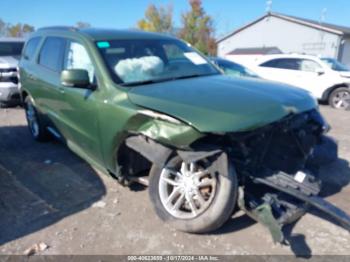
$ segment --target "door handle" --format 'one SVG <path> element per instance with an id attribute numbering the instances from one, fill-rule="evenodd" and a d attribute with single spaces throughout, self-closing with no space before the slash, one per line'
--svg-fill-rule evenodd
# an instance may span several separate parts
<path id="1" fill-rule="evenodd" d="M 30 80 L 37 80 L 35 76 L 33 74 L 29 74 L 28 77 Z"/>

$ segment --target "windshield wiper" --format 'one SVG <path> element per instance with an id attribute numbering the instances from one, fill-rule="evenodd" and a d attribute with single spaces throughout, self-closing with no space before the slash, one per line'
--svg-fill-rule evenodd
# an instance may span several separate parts
<path id="1" fill-rule="evenodd" d="M 217 73 L 211 73 L 209 74 L 196 74 L 181 76 L 172 78 L 172 80 L 186 79 L 189 78 L 202 77 L 214 75 L 217 75 Z"/>
<path id="2" fill-rule="evenodd" d="M 204 76 L 217 75 L 217 73 L 212 73 L 214 74 L 197 74 L 187 75 L 183 76 L 166 78 L 158 79 L 154 79 L 141 81 L 126 83 L 122 83 L 119 85 L 129 87 L 133 86 L 144 85 L 150 84 L 176 80 L 183 79 L 191 78 L 200 77 Z"/>
<path id="3" fill-rule="evenodd" d="M 133 86 L 144 85 L 149 84 L 162 82 L 172 80 L 172 78 L 168 78 L 164 79 L 159 79 L 147 80 L 134 82 L 126 83 L 122 83 L 119 85 L 124 86 L 128 86 L 126 87 Z"/>

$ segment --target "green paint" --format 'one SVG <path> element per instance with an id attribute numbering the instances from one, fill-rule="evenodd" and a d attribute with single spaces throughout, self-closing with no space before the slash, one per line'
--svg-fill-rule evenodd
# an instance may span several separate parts
<path id="1" fill-rule="evenodd" d="M 121 87 L 113 82 L 105 64 L 100 58 L 100 48 L 107 48 L 111 45 L 105 40 L 132 39 L 168 39 L 168 37 L 155 34 L 147 34 L 143 32 L 103 30 L 81 31 L 60 30 L 56 32 L 50 31 L 50 36 L 55 35 L 76 41 L 82 44 L 87 51 L 93 64 L 99 84 L 96 90 L 80 88 L 64 87 L 64 93 L 51 91 L 62 88 L 60 74 L 48 74 L 37 62 L 38 51 L 35 58 L 29 61 L 24 59 L 20 60 L 22 90 L 31 96 L 37 109 L 52 122 L 65 139 L 71 149 L 89 162 L 102 167 L 106 170 L 116 170 L 116 152 L 128 134 L 132 133 L 142 134 L 161 143 L 168 145 L 174 148 L 188 148 L 193 142 L 209 133 L 235 132 L 251 130 L 281 119 L 292 112 L 299 113 L 316 107 L 316 101 L 305 91 L 280 84 L 258 80 L 248 80 L 231 78 L 221 75 L 169 81 L 130 88 Z M 142 115 L 139 111 L 145 109 L 171 116 L 183 122 L 175 123 L 149 116 Z M 48 34 L 46 30 L 39 30 L 30 36 L 45 38 Z M 36 76 L 37 82 L 28 78 L 29 73 Z"/>

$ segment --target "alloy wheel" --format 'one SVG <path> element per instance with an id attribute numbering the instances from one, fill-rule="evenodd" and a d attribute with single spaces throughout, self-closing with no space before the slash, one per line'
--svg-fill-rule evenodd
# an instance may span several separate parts
<path id="1" fill-rule="evenodd" d="M 188 164 L 184 162 L 174 168 L 164 167 L 162 170 L 159 181 L 159 193 L 161 202 L 166 210 L 174 217 L 182 219 L 192 219 L 199 216 L 201 214 L 209 207 L 213 200 L 216 192 L 217 179 L 215 174 L 211 174 L 211 172 L 200 165 L 195 163 Z"/>
<path id="2" fill-rule="evenodd" d="M 345 90 L 336 93 L 333 98 L 332 103 L 333 104 L 335 108 L 340 109 L 346 109 L 350 108 L 350 92 Z"/>

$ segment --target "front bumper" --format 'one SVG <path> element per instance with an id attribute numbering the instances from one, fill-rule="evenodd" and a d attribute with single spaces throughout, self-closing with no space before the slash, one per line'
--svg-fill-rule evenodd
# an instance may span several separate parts
<path id="1" fill-rule="evenodd" d="M 12 82 L 0 82 L 0 102 L 7 103 L 16 103 L 20 102 L 20 97 L 19 92 L 18 85 Z"/>

